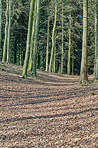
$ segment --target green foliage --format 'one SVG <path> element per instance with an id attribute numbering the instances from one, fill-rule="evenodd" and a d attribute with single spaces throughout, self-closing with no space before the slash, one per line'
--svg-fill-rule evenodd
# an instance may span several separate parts
<path id="1" fill-rule="evenodd" d="M 70 19 L 71 21 L 71 44 L 70 65 L 70 73 L 75 73 L 73 74 L 79 75 L 80 73 L 81 57 L 82 43 L 82 28 L 83 22 L 82 24 L 83 14 L 83 1 L 81 0 L 77 1 L 69 0 L 71 1 L 65 0 L 67 1 L 63 0 L 58 2 L 57 24 L 55 30 L 55 43 L 56 55 L 54 59 L 53 60 L 55 59 L 55 72 L 59 72 L 61 70 L 62 48 L 62 18 L 63 20 L 63 45 L 64 49 L 63 58 L 63 73 L 67 72 L 68 51 L 69 39 L 69 33 Z M 10 59 L 11 63 L 13 63 L 19 65 L 23 65 L 25 57 L 26 45 L 28 27 L 29 15 L 30 5 L 30 1 L 26 0 L 16 0 L 12 2 L 14 3 L 13 4 L 11 16 L 11 24 L 10 45 Z M 47 36 L 47 26 L 48 28 L 47 22 L 49 18 L 49 43 L 48 41 L 49 47 L 48 63 L 49 65 L 51 55 L 52 43 L 52 33 L 54 21 L 55 11 L 55 1 L 53 0 L 48 0 L 46 1 L 42 1 L 41 4 L 41 9 L 40 22 L 38 40 L 37 45 L 38 45 L 37 49 L 38 53 L 37 68 L 44 70 L 45 70 L 46 66 L 45 61 L 46 63 Z M 95 30 L 94 24 L 95 26 L 94 19 L 94 1 L 89 0 L 89 17 L 88 28 L 89 26 L 88 35 L 88 72 L 93 74 L 94 68 L 95 45 L 95 35 L 94 28 Z M 2 39 L 2 43 L 0 49 L 0 55 L 1 55 L 3 47 L 5 31 L 4 31 L 6 19 L 5 18 L 6 5 L 6 1 L 2 3 L 2 29 L 1 33 Z M 69 20 L 69 17 L 71 11 L 71 16 Z M 62 7 L 63 9 L 63 14 L 62 11 Z M 84 86 L 84 84 L 81 85 Z"/>

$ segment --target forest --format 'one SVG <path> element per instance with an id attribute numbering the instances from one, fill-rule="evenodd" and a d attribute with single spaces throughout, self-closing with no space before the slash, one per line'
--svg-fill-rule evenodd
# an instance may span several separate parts
<path id="1" fill-rule="evenodd" d="M 0 0 L 0 147 L 3 148 L 69 148 L 97 148 L 98 144 L 98 70 L 98 0 Z"/>
<path id="2" fill-rule="evenodd" d="M 96 73 L 95 78 L 98 79 L 97 68 L 97 41 L 98 43 L 97 26 L 98 17 L 97 14 L 97 1 L 91 0 L 85 2 L 81 0 L 77 1 L 70 0 L 70 1 L 59 0 L 53 1 L 47 0 L 39 1 L 15 0 L 16 1 L 10 0 L 0 2 L 0 17 L 1 21 L 0 26 L 0 60 L 3 62 L 12 63 L 18 65 L 22 65 L 23 69 L 22 76 L 26 77 L 27 73 L 27 69 L 33 73 L 31 74 L 36 76 L 36 69 L 41 69 L 41 70 L 50 72 L 80 75 L 80 73 L 86 73 L 91 74 Z M 83 72 L 82 69 L 86 69 Z M 87 79 L 86 77 L 82 79 Z M 84 11 L 84 16 L 83 14 Z M 83 31 L 84 28 L 84 33 Z M 83 52 L 83 57 L 82 55 Z M 88 74 L 83 74 L 86 75 Z"/>

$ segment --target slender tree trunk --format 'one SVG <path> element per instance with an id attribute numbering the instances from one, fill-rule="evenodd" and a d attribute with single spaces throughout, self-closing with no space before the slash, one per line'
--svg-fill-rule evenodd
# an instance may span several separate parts
<path id="1" fill-rule="evenodd" d="M 23 61 L 23 36 L 21 32 L 20 39 L 21 44 L 20 51 L 20 65 L 22 65 Z"/>
<path id="2" fill-rule="evenodd" d="M 24 41 L 23 34 L 23 28 L 21 26 L 20 29 L 19 29 L 21 33 L 20 36 L 20 44 L 21 42 L 20 49 L 20 65 L 24 64 L 23 63 L 23 39 Z M 21 19 L 20 22 L 23 27 L 24 24 L 24 19 L 23 15 L 21 15 Z"/>
<path id="3" fill-rule="evenodd" d="M 72 59 L 72 75 L 74 75 L 74 50 L 73 48 Z"/>
<path id="4" fill-rule="evenodd" d="M 33 50 L 35 37 L 35 33 L 36 21 L 36 15 L 37 11 L 35 10 L 37 10 L 36 5 L 37 7 L 36 2 L 35 0 L 34 11 L 34 16 L 32 28 L 31 38 L 30 49 L 30 53 L 29 64 L 28 68 L 29 66 L 29 71 L 32 71 L 33 63 Z"/>
<path id="5" fill-rule="evenodd" d="M 98 79 L 98 0 L 95 0 L 95 79 Z"/>
<path id="6" fill-rule="evenodd" d="M 10 44 L 10 35 L 11 21 L 11 12 L 12 0 L 9 0 L 9 10 L 8 23 L 8 30 L 7 43 L 7 63 L 10 63 L 10 46 L 9 48 Z"/>
<path id="7" fill-rule="evenodd" d="M 70 11 L 69 23 L 70 21 L 69 32 L 69 45 L 68 52 L 68 56 L 67 69 L 67 74 L 71 74 L 71 70 L 70 72 L 71 68 L 70 69 L 71 61 L 71 30 L 72 24 L 71 17 L 71 13 Z"/>
<path id="8" fill-rule="evenodd" d="M 52 45 L 51 54 L 49 66 L 49 72 L 52 72 L 52 67 L 54 54 L 55 42 L 55 33 L 56 29 L 57 15 L 57 4 L 56 0 L 55 1 L 55 16 L 53 28 L 52 35 Z"/>
<path id="9" fill-rule="evenodd" d="M 62 44 L 61 57 L 61 73 L 63 73 L 63 68 L 64 62 L 63 64 L 64 60 L 64 20 L 63 16 L 64 18 L 63 13 L 63 0 L 62 2 Z"/>
<path id="10" fill-rule="evenodd" d="M 80 83 L 84 83 L 84 81 L 88 81 L 88 68 L 87 64 L 88 66 L 87 61 L 87 54 L 88 40 L 88 0 L 83 0 L 83 34 L 82 49 L 82 55 L 81 66 L 80 79 Z"/>
<path id="11" fill-rule="evenodd" d="M 55 33 L 54 44 L 54 51 L 53 64 L 53 71 L 55 74 L 56 68 L 56 35 Z"/>
<path id="12" fill-rule="evenodd" d="M 17 49 L 18 49 L 17 52 L 17 65 L 20 65 L 20 36 L 18 36 Z"/>
<path id="13" fill-rule="evenodd" d="M 39 55 L 40 59 L 39 57 L 39 69 L 41 69 L 42 71 L 43 67 L 43 52 L 44 51 L 40 50 Z"/>
<path id="14" fill-rule="evenodd" d="M 48 18 L 47 31 L 47 44 L 46 57 L 46 71 L 48 71 L 48 67 L 49 55 L 49 23 L 50 19 Z"/>
<path id="15" fill-rule="evenodd" d="M 15 44 L 14 48 L 15 46 L 14 55 L 14 64 L 18 63 L 17 62 L 17 37 L 16 36 L 14 43 L 15 41 L 14 45 Z"/>
<path id="16" fill-rule="evenodd" d="M 34 9 L 34 4 L 35 0 L 31 0 L 30 7 L 29 17 L 28 28 L 27 42 L 26 45 L 26 50 L 24 63 L 22 75 L 22 77 L 26 77 L 27 75 L 27 71 L 29 58 L 30 50 L 30 42 L 31 36 L 30 36 L 32 31 L 31 28 L 32 21 L 32 17 Z"/>
<path id="17" fill-rule="evenodd" d="M 2 52 L 1 41 L 2 29 L 2 0 L 0 0 L 0 62 L 2 57 Z"/>
<path id="18" fill-rule="evenodd" d="M 37 46 L 38 34 L 39 28 L 39 24 L 40 20 L 39 22 L 40 18 L 40 6 L 41 0 L 37 0 L 37 4 L 36 2 L 37 6 L 37 10 L 36 19 L 36 26 L 35 31 L 36 29 L 35 34 L 35 39 L 33 51 L 33 66 L 32 75 L 35 76 L 36 76 L 37 60 Z"/>
<path id="19" fill-rule="evenodd" d="M 21 46 L 20 49 L 20 65 L 23 65 L 24 57 L 24 50 L 25 52 L 24 47 L 24 38 L 25 38 L 24 34 L 24 30 L 23 26 L 25 26 L 25 22 L 26 20 L 25 16 L 25 12 L 22 12 L 20 19 L 20 25 L 21 23 L 20 30 L 20 34 L 21 32 L 20 37 Z M 24 0 L 23 0 L 22 1 L 23 6 L 25 2 Z"/>
<path id="20" fill-rule="evenodd" d="M 6 9 L 6 18 L 5 31 L 5 35 L 3 49 L 3 53 L 2 62 L 6 62 L 7 50 L 7 44 L 8 30 L 8 11 L 9 5 L 9 1 L 7 0 L 6 5 L 7 6 Z"/>

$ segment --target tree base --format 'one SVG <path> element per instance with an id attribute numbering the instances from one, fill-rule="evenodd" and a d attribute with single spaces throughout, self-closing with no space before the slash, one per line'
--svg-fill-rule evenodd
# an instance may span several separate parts
<path id="1" fill-rule="evenodd" d="M 91 83 L 87 80 L 81 80 L 80 79 L 79 84 L 82 84 L 82 86 L 86 86 Z"/>

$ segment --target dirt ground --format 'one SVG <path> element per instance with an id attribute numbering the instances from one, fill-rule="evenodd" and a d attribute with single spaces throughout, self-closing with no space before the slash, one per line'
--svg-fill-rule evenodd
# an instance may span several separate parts
<path id="1" fill-rule="evenodd" d="M 22 67 L 0 63 L 0 148 L 98 148 L 98 83 L 92 83 L 85 86 L 78 84 L 79 76 L 73 76 L 57 74 L 50 74 L 46 72 L 37 71 L 37 78 L 30 77 L 30 73 L 28 74 L 28 78 L 23 79 L 21 76 Z M 92 77 L 88 78 L 92 80 Z"/>

